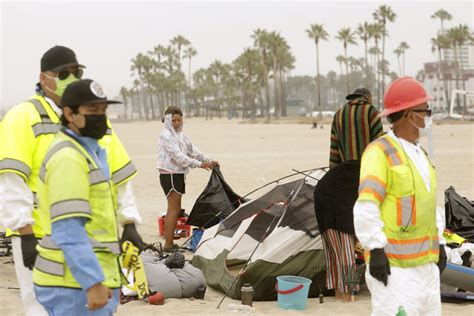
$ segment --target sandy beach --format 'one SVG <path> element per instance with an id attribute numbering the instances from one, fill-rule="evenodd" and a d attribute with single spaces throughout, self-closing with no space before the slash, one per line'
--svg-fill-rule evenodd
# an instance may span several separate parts
<path id="1" fill-rule="evenodd" d="M 291 169 L 303 170 L 328 165 L 329 140 L 330 126 L 325 124 L 323 129 L 312 129 L 308 124 L 240 124 L 238 120 L 216 119 L 207 121 L 200 119 L 185 119 L 185 132 L 202 151 L 220 162 L 221 170 L 230 186 L 239 194 L 244 194 L 272 180 L 291 173 Z M 114 127 L 139 171 L 138 175 L 133 181 L 135 195 L 144 221 L 139 229 L 146 242 L 159 241 L 157 219 L 166 208 L 166 201 L 158 180 L 158 173 L 155 168 L 158 135 L 162 127 L 162 122 L 150 122 L 114 123 Z M 462 196 L 474 199 L 474 124 L 448 124 L 434 125 L 433 143 L 434 151 L 433 161 L 438 173 L 438 205 L 444 205 L 444 190 L 452 185 Z M 227 314 L 227 304 L 239 302 L 226 299 L 219 310 L 215 308 L 223 294 L 208 288 L 205 300 L 183 299 L 167 299 L 163 306 L 151 306 L 141 301 L 132 302 L 118 307 L 118 315 L 214 315 Z M 276 302 L 255 302 L 256 314 L 281 315 L 370 315 L 370 297 L 367 292 L 361 294 L 356 303 L 343 303 L 326 297 L 324 304 L 319 304 L 319 299 L 310 299 L 308 308 L 304 311 L 287 311 L 279 309 Z M 8 263 L 6 258 L 0 258 L 0 315 L 22 315 L 20 298 L 13 265 Z M 202 192 L 209 178 L 209 172 L 201 169 L 191 171 L 187 178 L 186 194 L 183 199 L 183 207 L 189 211 L 198 195 Z M 443 315 L 474 315 L 474 305 L 443 304 Z"/>

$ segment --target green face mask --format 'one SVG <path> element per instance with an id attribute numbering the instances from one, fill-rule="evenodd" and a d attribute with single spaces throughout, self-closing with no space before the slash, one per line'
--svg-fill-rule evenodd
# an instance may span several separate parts
<path id="1" fill-rule="evenodd" d="M 46 76 L 50 78 L 55 80 L 56 85 L 56 89 L 54 90 L 50 89 L 47 85 L 45 88 L 54 93 L 60 97 L 62 97 L 63 94 L 65 90 L 68 85 L 79 80 L 72 74 L 69 75 L 66 79 L 62 80 L 61 80 L 57 77 L 52 77 L 46 74 Z"/>

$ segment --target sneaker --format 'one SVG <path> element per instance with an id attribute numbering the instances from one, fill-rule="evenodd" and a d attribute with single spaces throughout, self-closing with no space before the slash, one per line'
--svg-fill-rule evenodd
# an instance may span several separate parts
<path id="1" fill-rule="evenodd" d="M 169 247 L 163 247 L 163 251 L 167 253 L 181 252 L 183 252 L 185 251 L 181 249 L 177 244 L 173 244 L 173 246 Z"/>

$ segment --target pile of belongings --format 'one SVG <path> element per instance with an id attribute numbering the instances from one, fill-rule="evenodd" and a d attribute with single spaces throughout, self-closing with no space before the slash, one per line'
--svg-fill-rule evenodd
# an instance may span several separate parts
<path id="1" fill-rule="evenodd" d="M 146 249 L 140 254 L 144 267 L 148 285 L 150 292 L 161 292 L 165 298 L 185 298 L 194 297 L 200 287 L 205 287 L 206 283 L 202 272 L 187 261 L 182 253 L 178 252 L 164 256 L 160 246 L 153 246 Z M 124 286 L 123 285 L 122 290 L 123 295 L 130 298 L 130 300 L 136 299 L 137 293 Z M 133 275 L 129 276 L 129 284 L 133 284 Z"/>

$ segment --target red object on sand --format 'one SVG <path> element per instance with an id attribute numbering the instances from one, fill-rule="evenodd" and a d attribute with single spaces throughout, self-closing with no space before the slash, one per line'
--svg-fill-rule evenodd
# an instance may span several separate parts
<path id="1" fill-rule="evenodd" d="M 150 305 L 163 305 L 165 300 L 165 299 L 164 295 L 160 292 L 156 292 L 155 294 L 151 295 L 148 297 L 148 301 Z"/>
<path id="2" fill-rule="evenodd" d="M 186 230 L 186 237 L 189 237 L 191 233 L 191 227 L 190 225 L 186 225 L 187 217 L 181 217 L 177 219 L 176 231 L 177 230 L 182 229 Z M 164 230 L 165 218 L 164 216 L 158 219 L 158 221 L 159 235 L 162 236 L 164 235 Z"/>

